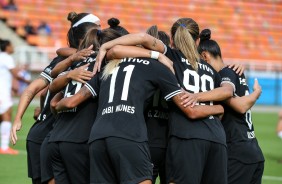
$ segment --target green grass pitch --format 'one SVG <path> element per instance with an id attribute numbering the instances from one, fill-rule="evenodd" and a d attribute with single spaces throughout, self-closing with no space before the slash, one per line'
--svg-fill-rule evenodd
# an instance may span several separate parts
<path id="1" fill-rule="evenodd" d="M 253 121 L 257 138 L 262 149 L 266 160 L 265 164 L 265 168 L 263 180 L 263 184 L 275 184 L 282 183 L 282 163 L 279 163 L 278 160 L 282 160 L 282 141 L 276 135 L 275 130 L 278 118 L 277 113 L 253 113 Z M 20 154 L 16 156 L 0 155 L 0 184 L 30 184 L 31 180 L 27 176 L 27 163 L 25 147 L 25 140 L 29 129 L 32 125 L 34 121 L 32 118 L 33 112 L 34 107 L 30 107 L 27 111 L 23 119 L 23 125 L 22 129 L 18 134 L 19 139 L 17 145 L 13 148 L 20 150 Z"/>

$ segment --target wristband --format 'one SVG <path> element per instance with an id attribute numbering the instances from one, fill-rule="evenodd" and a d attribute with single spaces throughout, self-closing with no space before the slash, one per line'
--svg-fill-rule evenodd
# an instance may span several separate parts
<path id="1" fill-rule="evenodd" d="M 159 55 L 160 53 L 156 51 L 151 51 L 151 58 L 154 59 L 158 59 L 159 57 Z"/>

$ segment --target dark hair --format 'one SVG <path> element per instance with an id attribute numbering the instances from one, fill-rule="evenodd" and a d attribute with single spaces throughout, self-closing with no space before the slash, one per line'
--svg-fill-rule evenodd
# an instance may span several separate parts
<path id="1" fill-rule="evenodd" d="M 129 33 L 124 27 L 120 26 L 119 27 L 120 22 L 119 19 L 115 18 L 111 18 L 109 19 L 108 20 L 108 24 L 110 27 L 112 29 L 118 32 L 123 35 L 129 34 Z"/>
<path id="2" fill-rule="evenodd" d="M 219 56 L 220 58 L 222 57 L 221 52 L 221 50 L 217 42 L 213 40 L 209 39 L 211 38 L 211 30 L 209 29 L 204 29 L 200 34 L 200 42 L 198 46 L 198 51 L 200 54 L 204 51 L 206 51 L 208 52 L 215 58 Z"/>
<path id="3" fill-rule="evenodd" d="M 78 14 L 74 12 L 70 12 L 68 15 L 67 20 L 71 22 L 71 26 L 67 34 L 68 42 L 69 46 L 73 48 L 78 48 L 79 46 L 80 40 L 84 38 L 85 36 L 85 35 L 90 28 L 99 28 L 99 25 L 97 25 L 94 23 L 86 22 L 81 24 L 76 27 L 73 27 L 73 25 L 84 17 L 90 14 L 88 13 L 80 13 Z"/>
<path id="4" fill-rule="evenodd" d="M 99 33 L 101 34 L 98 34 L 98 38 L 100 45 L 104 44 L 105 43 L 120 37 L 124 35 L 125 35 L 125 33 L 123 34 L 120 32 L 110 28 L 108 28 L 103 30 Z"/>
<path id="5" fill-rule="evenodd" d="M 9 40 L 4 40 L 0 39 L 0 48 L 2 52 L 5 52 L 8 46 L 12 44 L 11 43 Z"/>
<path id="6" fill-rule="evenodd" d="M 155 25 L 151 26 L 148 30 L 147 28 L 147 34 L 148 34 L 162 41 L 164 44 L 169 46 L 170 44 L 170 38 L 168 34 L 163 31 L 159 31 L 157 26 Z"/>
<path id="7" fill-rule="evenodd" d="M 92 45 L 93 45 L 93 49 L 94 51 L 98 51 L 98 50 L 100 46 L 98 39 L 98 33 L 102 31 L 95 28 L 90 28 L 92 29 L 89 29 L 85 35 L 84 39 L 81 42 L 79 46 L 78 50 L 83 50 L 81 49 L 87 48 Z"/>
<path id="8" fill-rule="evenodd" d="M 200 60 L 200 56 L 197 50 L 196 41 L 199 37 L 199 27 L 198 25 L 193 19 L 189 18 L 180 18 L 175 22 L 171 28 L 171 35 L 173 42 L 174 45 L 176 49 L 179 49 L 189 62 L 195 71 L 196 70 L 198 69 L 198 61 Z"/>
<path id="9" fill-rule="evenodd" d="M 100 45 L 101 45 L 107 42 L 115 39 L 124 35 L 120 33 L 122 32 L 119 32 L 113 29 L 109 28 L 107 28 L 101 31 L 94 28 L 91 28 L 86 34 L 79 47 L 79 50 L 86 48 L 93 44 L 93 50 L 98 50 Z"/>

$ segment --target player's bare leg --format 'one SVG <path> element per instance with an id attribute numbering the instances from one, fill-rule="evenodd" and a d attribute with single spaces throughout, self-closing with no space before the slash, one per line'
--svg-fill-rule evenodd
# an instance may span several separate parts
<path id="1" fill-rule="evenodd" d="M 1 145 L 0 154 L 9 154 L 14 155 L 18 154 L 18 151 L 10 148 L 9 145 L 9 141 L 11 128 L 12 124 L 11 123 L 12 111 L 12 107 L 10 107 L 6 112 L 1 115 L 1 119 L 2 119 L 0 131 L 1 131 Z"/>

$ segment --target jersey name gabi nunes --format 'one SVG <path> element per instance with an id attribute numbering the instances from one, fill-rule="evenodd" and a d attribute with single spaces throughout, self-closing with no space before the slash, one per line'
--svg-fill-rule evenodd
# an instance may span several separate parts
<path id="1" fill-rule="evenodd" d="M 96 96 L 99 92 L 99 105 L 97 117 L 91 131 L 90 142 L 100 138 L 110 137 L 111 136 L 124 138 L 139 142 L 147 141 L 147 130 L 144 115 L 144 102 L 151 98 L 158 88 L 160 88 L 164 94 L 164 98 L 167 100 L 180 93 L 181 93 L 180 87 L 178 85 L 175 76 L 163 65 L 157 61 L 149 58 L 126 58 L 121 60 L 118 66 L 114 68 L 107 79 L 101 81 L 99 86 L 99 78 L 97 77 L 92 78 L 85 86 L 89 89 L 93 96 Z"/>

